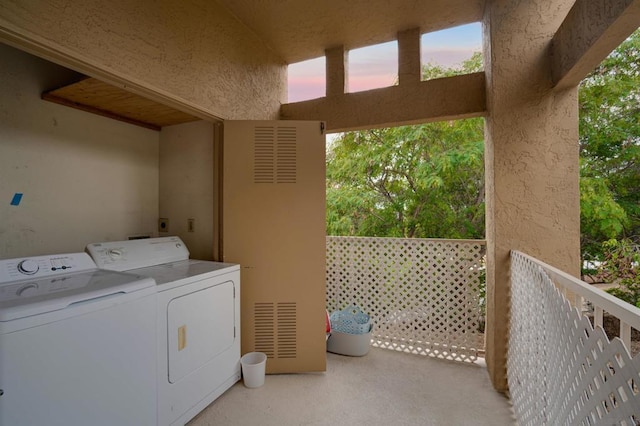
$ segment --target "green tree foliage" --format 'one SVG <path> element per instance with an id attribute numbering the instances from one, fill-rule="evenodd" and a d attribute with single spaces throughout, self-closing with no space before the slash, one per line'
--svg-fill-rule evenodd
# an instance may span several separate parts
<path id="1" fill-rule="evenodd" d="M 483 70 L 482 54 L 479 52 L 475 52 L 472 57 L 462 62 L 460 66 L 456 66 L 445 68 L 439 65 L 430 63 L 422 67 L 422 80 L 428 80 L 465 74 L 481 71 Z"/>
<path id="2" fill-rule="evenodd" d="M 345 133 L 329 147 L 327 155 L 327 230 L 330 235 L 460 238 L 484 238 L 484 212 L 483 119 L 472 119 Z M 477 71 L 482 65 L 480 54 L 476 54 L 458 70 L 446 69 L 432 65 L 424 66 L 424 74 L 427 79 Z"/>
<path id="3" fill-rule="evenodd" d="M 415 126 L 346 133 L 329 148 L 327 170 L 328 232 L 335 235 L 404 236 L 416 237 L 484 238 L 483 141 L 483 126 L 481 118 Z M 582 82 L 579 92 L 579 131 L 581 207 L 581 247 L 584 258 L 604 260 L 603 243 L 614 238 L 629 239 L 637 245 L 640 240 L 640 29 L 623 43 Z M 481 54 L 477 54 L 458 69 L 447 69 L 429 64 L 423 68 L 424 78 L 431 79 L 481 70 Z"/>
<path id="4" fill-rule="evenodd" d="M 614 282 L 618 283 L 618 287 L 607 290 L 611 294 L 635 306 L 640 307 L 640 271 L 638 267 L 640 264 L 640 246 L 634 244 L 628 239 L 620 240 L 612 239 L 605 242 L 603 245 L 605 253 L 604 260 L 600 268 L 600 273 L 604 275 L 607 282 Z"/>
<path id="5" fill-rule="evenodd" d="M 638 242 L 640 228 L 640 29 L 624 42 L 582 82 L 579 93 L 579 112 L 581 191 L 581 243 L 583 255 L 588 258 L 603 258 L 602 243 L 612 238 L 626 237 Z"/>

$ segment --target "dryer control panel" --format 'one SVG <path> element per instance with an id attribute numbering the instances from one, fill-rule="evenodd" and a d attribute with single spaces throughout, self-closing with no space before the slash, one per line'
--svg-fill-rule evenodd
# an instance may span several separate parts
<path id="1" fill-rule="evenodd" d="M 189 252 L 183 241 L 178 237 L 165 237 L 123 241 L 95 243 L 87 245 L 86 250 L 91 256 L 99 268 L 118 271 L 124 271 L 185 260 L 189 259 Z"/>
<path id="2" fill-rule="evenodd" d="M 39 256 L 23 258 L 5 259 L 0 260 L 0 284 L 17 281 L 58 275 L 89 270 L 96 269 L 96 265 L 90 257 L 85 253 L 72 253 L 68 254 Z"/>

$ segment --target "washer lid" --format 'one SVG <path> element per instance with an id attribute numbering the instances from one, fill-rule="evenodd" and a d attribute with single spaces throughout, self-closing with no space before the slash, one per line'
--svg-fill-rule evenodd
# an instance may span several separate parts
<path id="1" fill-rule="evenodd" d="M 96 270 L 44 277 L 37 279 L 11 282 L 0 285 L 0 322 L 8 321 L 26 317 L 73 307 L 85 302 L 104 297 L 122 295 L 142 290 L 146 288 L 155 286 L 155 281 L 151 278 L 133 274 L 94 269 Z"/>

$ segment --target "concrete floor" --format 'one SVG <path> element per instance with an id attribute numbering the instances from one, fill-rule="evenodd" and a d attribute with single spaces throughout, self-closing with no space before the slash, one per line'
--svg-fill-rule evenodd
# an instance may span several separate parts
<path id="1" fill-rule="evenodd" d="M 240 381 L 192 420 L 188 426 L 240 426 L 257 425 L 261 426 L 318 425 L 336 426 L 349 425 L 474 425 L 516 425 L 508 399 L 493 390 L 486 370 L 482 365 L 453 362 L 374 348 L 363 357 L 348 357 L 327 353 L 327 373 L 308 374 L 267 375 L 264 386 L 254 389 L 245 388 Z"/>

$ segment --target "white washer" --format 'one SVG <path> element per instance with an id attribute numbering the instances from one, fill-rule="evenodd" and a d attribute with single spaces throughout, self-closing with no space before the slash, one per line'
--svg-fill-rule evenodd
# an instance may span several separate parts
<path id="1" fill-rule="evenodd" d="M 240 265 L 189 259 L 189 252 L 180 238 L 175 237 L 158 238 L 91 244 L 87 246 L 87 251 L 101 268 L 131 272 L 153 278 L 158 285 L 158 425 L 184 425 L 240 379 Z"/>
<path id="2" fill-rule="evenodd" d="M 0 425 L 22 426 L 45 425 L 51 426 L 100 425 L 152 425 L 157 423 L 156 376 L 156 289 L 153 279 L 137 275 L 98 270 L 86 252 L 48 256 L 0 260 Z"/>

